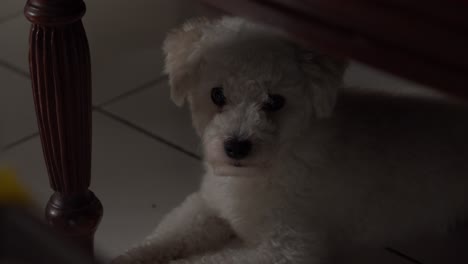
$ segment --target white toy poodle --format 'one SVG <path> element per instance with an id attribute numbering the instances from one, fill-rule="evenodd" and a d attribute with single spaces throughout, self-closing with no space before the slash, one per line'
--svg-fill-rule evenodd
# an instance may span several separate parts
<path id="1" fill-rule="evenodd" d="M 114 260 L 114 264 L 134 263 L 147 264 L 169 263 L 174 264 L 317 264 L 326 262 L 343 247 L 382 247 L 392 242 L 430 232 L 442 232 L 466 217 L 468 210 L 468 111 L 462 104 L 447 101 L 339 92 L 347 62 L 316 52 L 307 51 L 288 41 L 286 37 L 274 30 L 237 18 L 226 17 L 215 21 L 200 19 L 186 23 L 181 29 L 171 32 L 165 42 L 166 68 L 170 81 L 172 98 L 178 106 L 187 101 L 190 107 L 194 126 L 203 143 L 205 174 L 199 191 L 189 196 L 184 202 L 165 217 L 154 232 L 141 244 Z"/>

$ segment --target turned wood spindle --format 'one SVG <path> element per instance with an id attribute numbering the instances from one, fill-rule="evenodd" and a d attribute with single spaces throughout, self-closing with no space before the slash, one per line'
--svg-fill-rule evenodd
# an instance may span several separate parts
<path id="1" fill-rule="evenodd" d="M 31 23 L 29 61 L 35 105 L 41 140 L 51 186 L 55 192 L 49 200 L 46 210 L 46 220 L 52 227 L 79 244 L 89 252 L 93 251 L 93 237 L 102 215 L 102 204 L 89 189 L 91 174 L 91 72 L 89 48 L 85 31 L 81 19 L 86 9 L 83 0 L 29 0 L 24 8 L 25 15 Z"/>

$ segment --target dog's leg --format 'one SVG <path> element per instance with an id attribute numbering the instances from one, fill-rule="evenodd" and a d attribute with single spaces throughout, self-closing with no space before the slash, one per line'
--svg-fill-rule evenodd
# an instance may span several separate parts
<path id="1" fill-rule="evenodd" d="M 260 264 L 321 264 L 324 260 L 324 256 L 322 241 L 312 234 L 308 234 L 292 230 L 288 228 L 282 228 L 275 231 L 275 233 L 264 237 L 259 245 L 247 245 L 245 242 L 236 248 L 226 247 L 216 252 L 211 252 L 185 259 L 175 260 L 169 263 L 171 264 Z"/>
<path id="2" fill-rule="evenodd" d="M 198 192 L 188 197 L 182 204 L 167 215 L 158 226 L 154 232 L 141 245 L 129 250 L 123 255 L 112 261 L 112 264 L 152 264 L 167 263 L 172 260 L 176 259 L 189 257 L 193 255 L 205 253 L 206 251 L 217 250 L 230 242 L 234 234 L 228 223 L 216 216 L 214 212 L 207 207 Z"/>

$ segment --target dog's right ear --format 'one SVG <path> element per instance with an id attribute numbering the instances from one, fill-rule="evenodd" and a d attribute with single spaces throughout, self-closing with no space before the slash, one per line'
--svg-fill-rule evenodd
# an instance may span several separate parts
<path id="1" fill-rule="evenodd" d="M 169 77 L 169 81 L 171 88 L 171 97 L 175 104 L 182 107 L 190 87 L 194 82 L 197 77 L 196 69 L 198 68 L 199 60 L 200 55 L 198 51 L 197 44 L 201 39 L 203 35 L 203 27 L 209 24 L 208 20 L 204 18 L 198 18 L 187 22 L 180 28 L 169 33 L 164 42 L 163 46 L 163 50 L 165 54 L 165 72 Z"/>

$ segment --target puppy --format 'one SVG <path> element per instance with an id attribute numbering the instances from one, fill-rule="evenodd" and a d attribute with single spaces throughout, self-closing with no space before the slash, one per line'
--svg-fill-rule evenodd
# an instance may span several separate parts
<path id="1" fill-rule="evenodd" d="M 189 196 L 184 203 L 167 215 L 145 242 L 116 259 L 113 263 L 267 264 L 276 263 L 314 264 L 323 263 L 343 247 L 382 247 L 393 242 L 431 232 L 444 232 L 458 221 L 466 217 L 468 206 L 468 129 L 466 118 L 468 112 L 465 106 L 447 101 L 339 92 L 347 62 L 316 52 L 306 51 L 288 41 L 281 33 L 237 18 L 223 18 L 216 21 L 199 20 L 191 21 L 169 35 L 164 46 L 172 98 L 177 105 L 189 102 L 194 126 L 203 143 L 206 172 L 199 191 Z"/>

